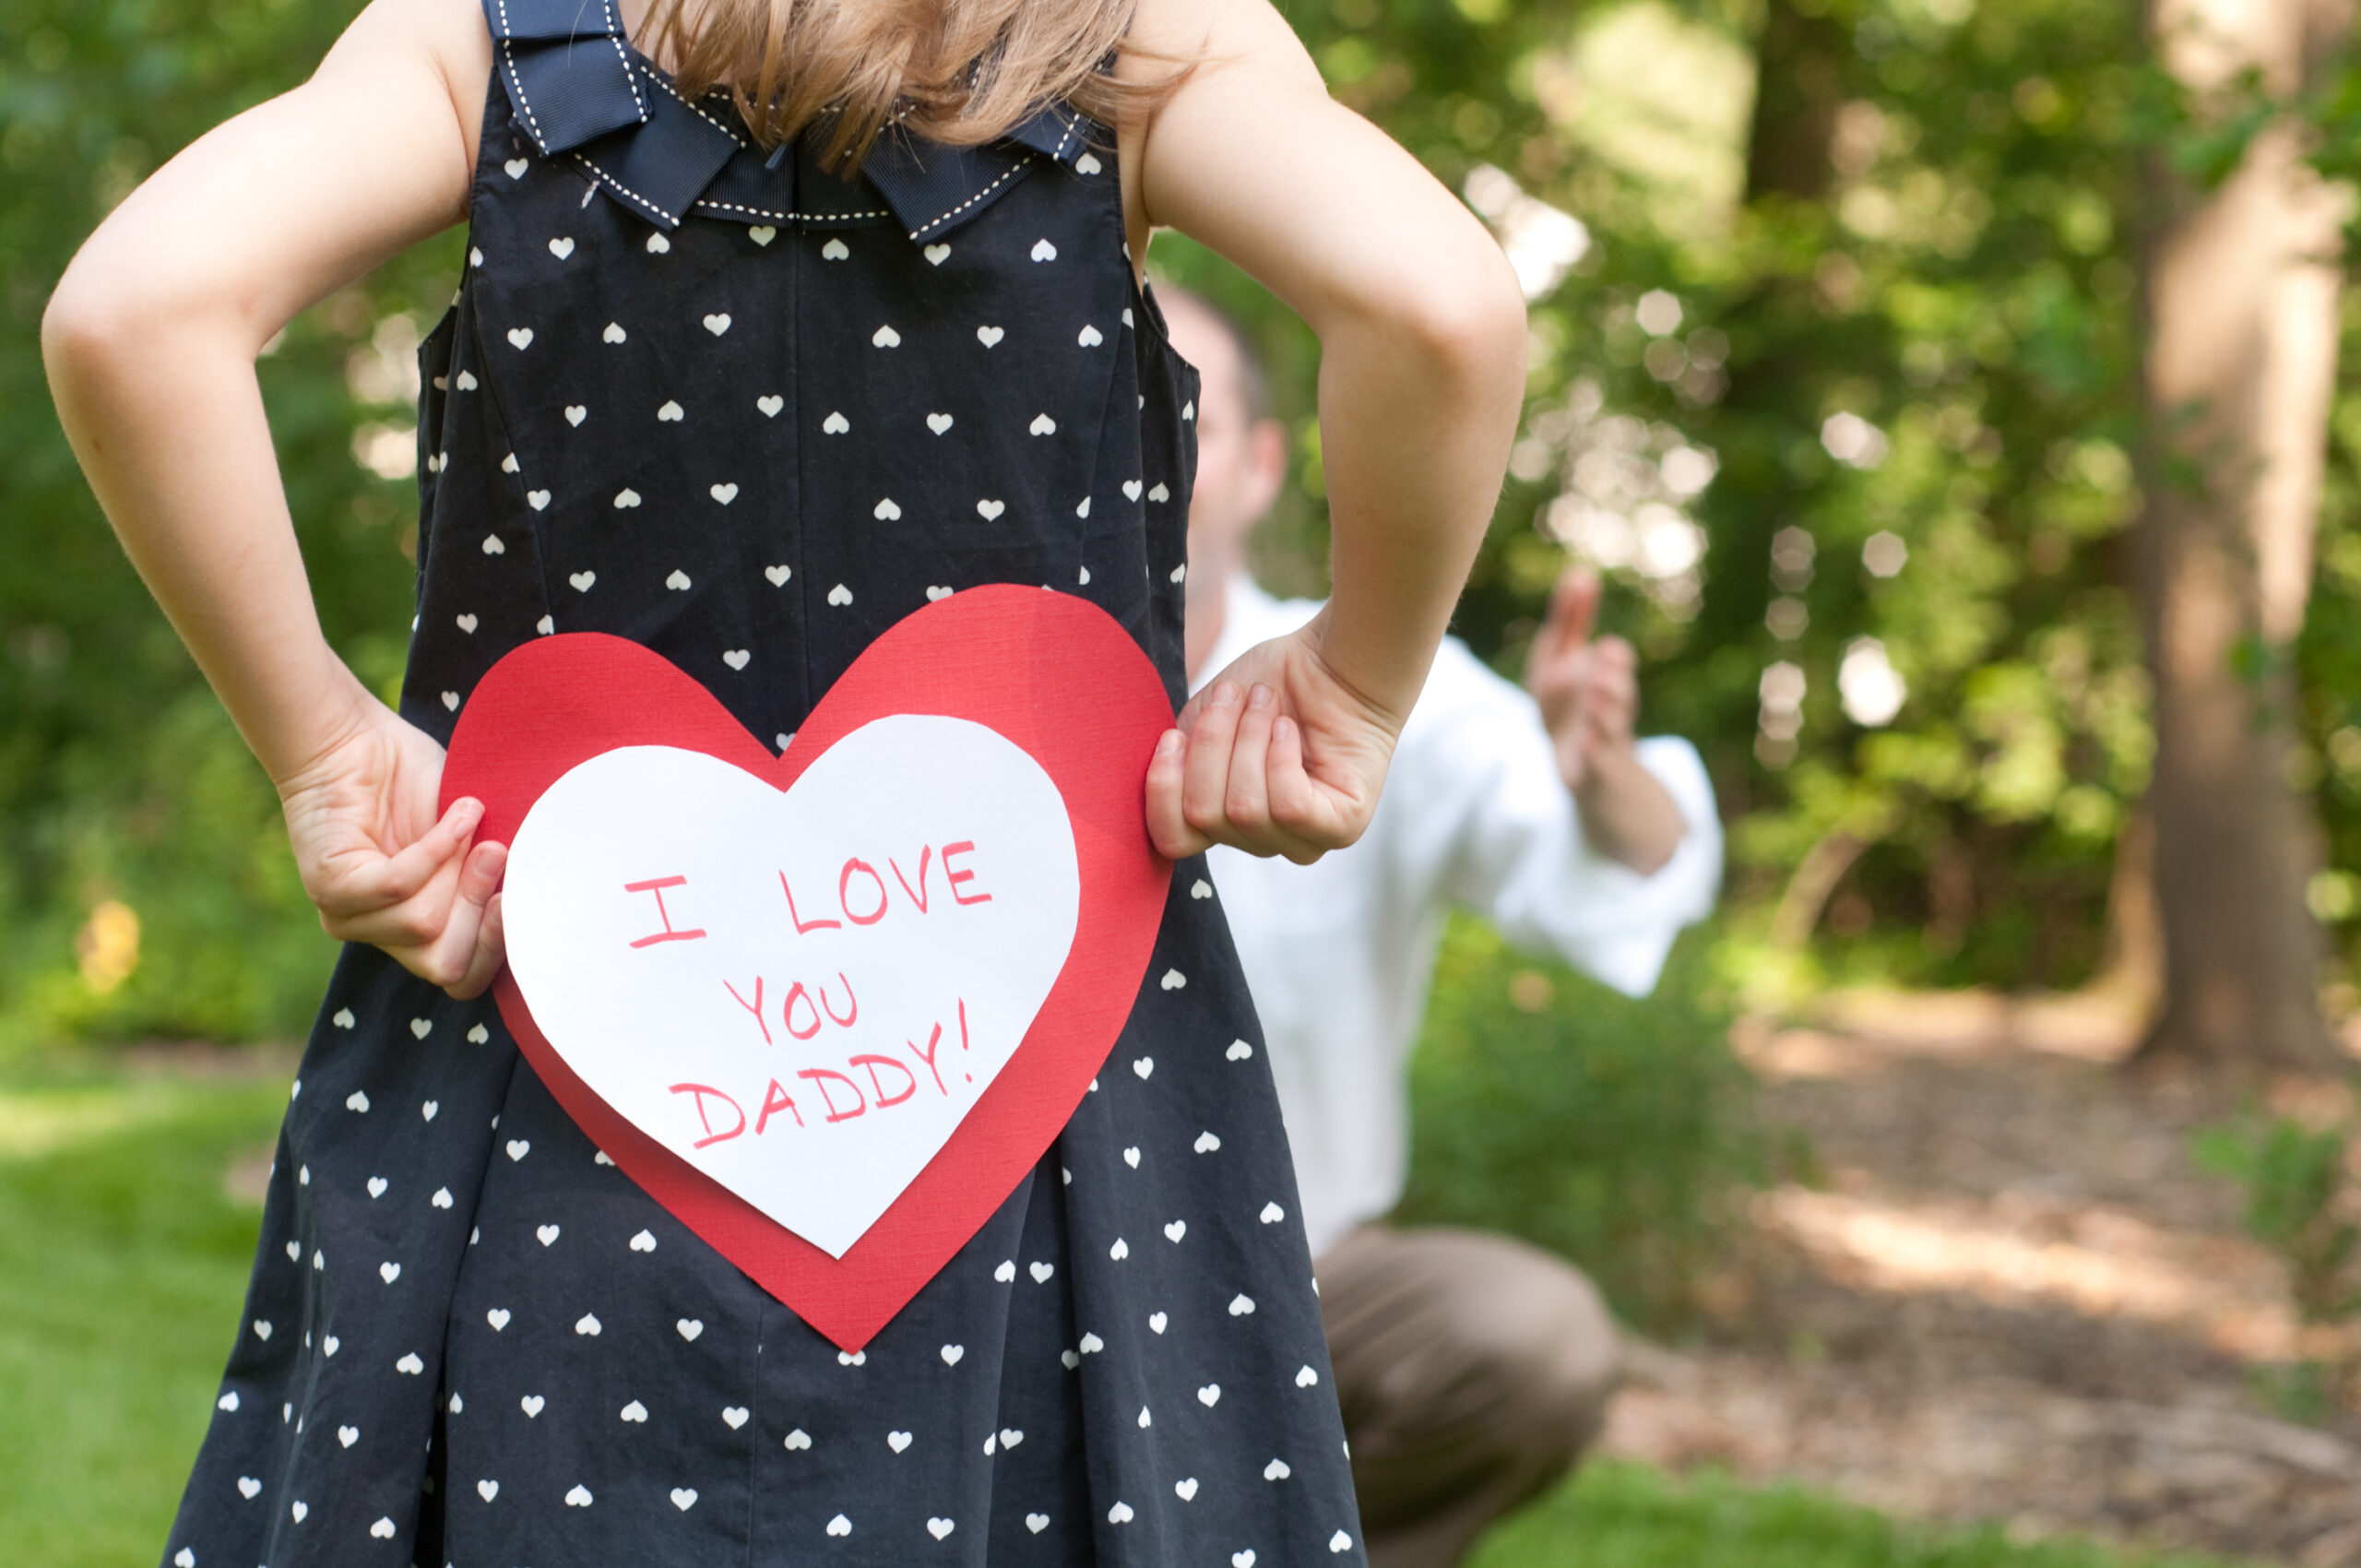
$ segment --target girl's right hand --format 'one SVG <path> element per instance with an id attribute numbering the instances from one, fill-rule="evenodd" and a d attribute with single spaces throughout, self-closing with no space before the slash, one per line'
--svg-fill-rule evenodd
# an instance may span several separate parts
<path id="1" fill-rule="evenodd" d="M 472 841 L 484 809 L 475 799 L 461 799 L 438 816 L 435 810 L 445 753 L 436 741 L 371 698 L 343 736 L 279 787 L 302 880 L 330 936 L 379 946 L 411 972 L 464 1000 L 486 991 L 504 958 L 498 887 L 507 857 L 504 845 Z"/>

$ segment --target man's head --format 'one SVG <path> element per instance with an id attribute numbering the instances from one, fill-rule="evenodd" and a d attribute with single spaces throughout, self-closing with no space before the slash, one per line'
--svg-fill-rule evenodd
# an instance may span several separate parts
<path id="1" fill-rule="evenodd" d="M 1198 461 L 1189 516 L 1189 601 L 1193 620 L 1201 604 L 1217 604 L 1231 573 L 1242 567 L 1244 539 L 1275 502 L 1287 474 L 1286 428 L 1270 415 L 1264 375 L 1252 346 L 1235 322 L 1199 297 L 1173 287 L 1157 291 L 1174 349 L 1201 373 L 1197 416 Z"/>

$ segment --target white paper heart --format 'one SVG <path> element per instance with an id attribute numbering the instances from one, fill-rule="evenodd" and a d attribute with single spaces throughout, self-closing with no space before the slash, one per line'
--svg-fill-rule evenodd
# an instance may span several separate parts
<path id="1" fill-rule="evenodd" d="M 840 739 L 785 791 L 706 754 L 658 746 L 619 748 L 574 768 L 537 801 L 512 842 L 504 903 L 511 969 L 550 1043 L 592 1090 L 663 1146 L 832 1256 L 842 1256 L 935 1155 L 1012 1056 L 1066 961 L 1079 918 L 1079 864 L 1061 794 L 1040 765 L 995 731 L 965 719 L 900 714 L 873 720 Z"/>

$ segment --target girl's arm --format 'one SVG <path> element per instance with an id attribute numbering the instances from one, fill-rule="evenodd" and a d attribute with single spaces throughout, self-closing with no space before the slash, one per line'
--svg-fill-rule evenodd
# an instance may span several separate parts
<path id="1" fill-rule="evenodd" d="M 1145 0 L 1133 35 L 1145 49 L 1204 61 L 1144 125 L 1125 128 L 1121 150 L 1135 256 L 1154 225 L 1176 227 L 1237 264 L 1296 309 L 1321 339 L 1321 448 L 1333 519 L 1333 598 L 1305 631 L 1254 650 L 1187 706 L 1152 764 L 1148 791 L 1151 831 L 1167 855 L 1194 853 L 1216 840 L 1303 861 L 1357 839 L 1373 809 L 1394 739 L 1418 694 L 1496 501 L 1525 383 L 1523 296 L 1500 248 L 1466 208 L 1386 136 L 1331 100 L 1312 61 L 1268 0 Z"/>
<path id="2" fill-rule="evenodd" d="M 436 821 L 441 749 L 369 695 L 326 643 L 311 600 L 254 367 L 261 348 L 298 313 L 400 250 L 464 219 L 491 51 L 475 0 L 374 0 L 305 84 L 236 118 L 191 145 L 125 199 L 82 248 L 53 295 L 43 324 L 43 350 L 64 428 L 125 548 L 281 793 L 304 883 L 332 935 L 382 944 L 415 971 L 463 992 L 488 984 L 497 959 L 497 925 L 482 919 L 501 866 L 498 846 L 469 847 L 481 807 L 465 802 Z"/>

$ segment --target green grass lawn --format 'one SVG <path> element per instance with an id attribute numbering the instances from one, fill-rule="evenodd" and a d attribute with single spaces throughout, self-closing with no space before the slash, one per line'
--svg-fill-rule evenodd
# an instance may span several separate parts
<path id="1" fill-rule="evenodd" d="M 223 1178 L 231 1158 L 269 1144 L 286 1095 L 280 1081 L 93 1074 L 0 1076 L 0 1394 L 8 1407 L 0 1432 L 0 1559 L 50 1568 L 146 1568 L 157 1560 L 185 1471 L 205 1427 L 251 1261 L 260 1211 L 231 1201 Z M 1496 1532 L 1479 1550 L 1475 1568 L 2199 1568 L 2199 1560 L 2130 1557 L 2082 1543 L 2012 1545 L 1997 1532 L 1923 1531 L 1799 1491 L 1749 1489 L 1714 1477 L 1675 1482 L 1642 1467 L 1593 1465 L 1575 1482 Z"/>

